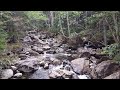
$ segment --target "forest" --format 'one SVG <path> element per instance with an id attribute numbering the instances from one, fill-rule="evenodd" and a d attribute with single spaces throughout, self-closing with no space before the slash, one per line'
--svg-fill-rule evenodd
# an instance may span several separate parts
<path id="1" fill-rule="evenodd" d="M 0 11 L 0 79 L 120 79 L 120 28 L 120 11 Z"/>

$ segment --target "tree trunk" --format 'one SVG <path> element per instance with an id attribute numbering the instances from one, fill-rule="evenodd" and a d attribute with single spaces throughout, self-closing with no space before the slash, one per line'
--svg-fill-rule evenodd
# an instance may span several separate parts
<path id="1" fill-rule="evenodd" d="M 50 11 L 50 15 L 51 27 L 55 26 L 54 25 L 54 18 L 53 11 Z"/>
<path id="2" fill-rule="evenodd" d="M 62 27 L 61 18 L 59 14 L 59 18 L 60 30 L 63 35 L 64 35 L 64 32 Z"/>
<path id="3" fill-rule="evenodd" d="M 113 12 L 112 15 L 114 23 L 116 34 L 116 39 L 118 44 L 120 40 L 119 39 L 119 30 L 117 21 L 116 16 L 115 12 L 114 14 Z"/>
<path id="4" fill-rule="evenodd" d="M 67 10 L 67 24 L 68 32 L 68 36 L 70 36 L 70 32 L 69 23 L 69 14 Z"/>
<path id="5" fill-rule="evenodd" d="M 103 29 L 104 33 L 104 43 L 106 47 L 107 45 L 107 41 L 106 30 L 105 25 L 105 21 L 103 21 L 103 25 L 104 31 Z"/>

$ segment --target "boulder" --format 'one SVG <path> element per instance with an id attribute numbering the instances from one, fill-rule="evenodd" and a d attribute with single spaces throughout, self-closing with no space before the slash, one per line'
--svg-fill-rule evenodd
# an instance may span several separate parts
<path id="1" fill-rule="evenodd" d="M 18 70 L 23 72 L 27 73 L 35 71 L 39 68 L 39 60 L 38 60 L 35 58 L 28 58 L 28 59 L 16 62 L 15 65 L 17 68 L 18 66 Z"/>
<path id="2" fill-rule="evenodd" d="M 74 60 L 73 61 L 72 59 L 71 64 L 73 68 L 74 72 L 81 74 L 82 74 L 82 72 L 84 68 L 85 67 L 89 65 L 89 60 L 87 60 L 84 58 L 79 58 Z"/>
<path id="3" fill-rule="evenodd" d="M 104 78 L 105 79 L 120 79 L 120 71 L 118 71 Z"/>
<path id="4" fill-rule="evenodd" d="M 55 58 L 52 62 L 52 64 L 56 66 L 62 64 L 62 62 L 60 60 L 56 59 Z"/>
<path id="5" fill-rule="evenodd" d="M 43 70 L 45 69 L 41 68 L 39 69 L 33 73 L 33 74 L 29 76 L 29 79 L 49 79 L 49 71 L 47 70 Z"/>
<path id="6" fill-rule="evenodd" d="M 13 70 L 11 69 L 6 69 L 2 71 L 1 79 L 8 79 L 12 77 L 13 75 Z"/>
<path id="7" fill-rule="evenodd" d="M 12 77 L 17 78 L 18 78 L 22 77 L 22 73 L 17 73 Z"/>
<path id="8" fill-rule="evenodd" d="M 98 77 L 100 78 L 104 78 L 109 75 L 115 72 L 120 69 L 120 67 L 119 63 L 116 62 L 111 60 L 106 60 L 108 61 L 104 61 L 99 64 L 95 67 L 95 71 L 96 71 Z"/>
<path id="9" fill-rule="evenodd" d="M 43 54 L 43 49 L 36 46 L 32 46 L 32 48 L 31 46 L 32 50 L 38 52 L 39 54 Z"/>
<path id="10" fill-rule="evenodd" d="M 90 59 L 91 55 L 89 52 L 83 52 L 80 56 L 80 58 L 83 58 Z"/>

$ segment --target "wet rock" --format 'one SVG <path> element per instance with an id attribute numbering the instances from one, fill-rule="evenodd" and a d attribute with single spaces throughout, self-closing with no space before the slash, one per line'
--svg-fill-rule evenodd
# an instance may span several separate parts
<path id="1" fill-rule="evenodd" d="M 47 70 L 45 70 L 41 68 L 42 69 L 39 69 L 30 76 L 29 79 L 49 79 L 49 71 Z"/>
<path id="2" fill-rule="evenodd" d="M 8 79 L 12 77 L 13 75 L 13 70 L 11 69 L 6 69 L 2 71 L 1 79 Z"/>
<path id="3" fill-rule="evenodd" d="M 72 59 L 71 64 L 75 72 L 81 74 L 84 68 L 85 67 L 89 65 L 89 60 L 87 60 L 84 58 L 79 58 L 74 60 L 73 61 Z"/>
<path id="4" fill-rule="evenodd" d="M 120 79 L 120 71 L 118 71 L 104 78 L 105 79 Z"/>
<path id="5" fill-rule="evenodd" d="M 17 73 L 12 77 L 17 78 L 18 78 L 22 77 L 22 73 Z"/>
<path id="6" fill-rule="evenodd" d="M 79 79 L 89 79 L 91 78 L 87 75 L 78 75 Z"/>
<path id="7" fill-rule="evenodd" d="M 99 78 L 104 78 L 109 75 L 113 73 L 118 70 L 119 70 L 120 66 L 119 64 L 114 61 L 110 60 L 106 60 L 108 61 L 104 61 L 97 65 L 95 69 L 96 72 Z"/>

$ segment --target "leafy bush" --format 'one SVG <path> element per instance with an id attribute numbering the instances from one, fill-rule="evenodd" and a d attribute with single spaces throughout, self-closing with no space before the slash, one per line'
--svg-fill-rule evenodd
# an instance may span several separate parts
<path id="1" fill-rule="evenodd" d="M 118 44 L 116 43 L 114 44 L 109 45 L 105 47 L 104 47 L 101 53 L 103 54 L 107 54 L 111 57 L 113 58 L 116 54 L 118 54 L 120 49 L 119 48 Z"/>
<path id="2" fill-rule="evenodd" d="M 114 58 L 113 59 L 113 60 L 120 61 L 120 53 L 119 53 L 117 54 L 116 54 Z"/>
<path id="3" fill-rule="evenodd" d="M 1 30 L 0 31 L 0 51 L 5 49 L 6 47 L 6 43 L 7 33 L 5 31 Z"/>

